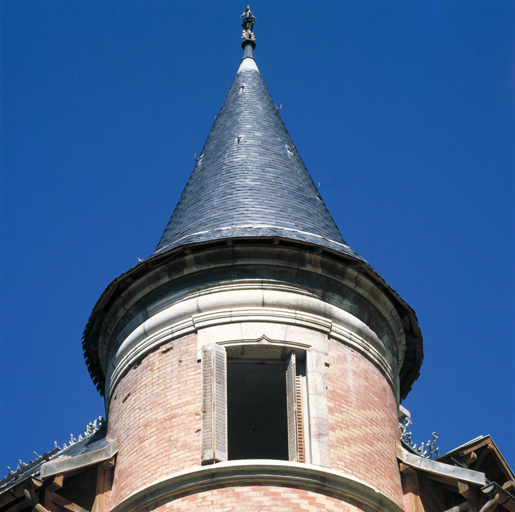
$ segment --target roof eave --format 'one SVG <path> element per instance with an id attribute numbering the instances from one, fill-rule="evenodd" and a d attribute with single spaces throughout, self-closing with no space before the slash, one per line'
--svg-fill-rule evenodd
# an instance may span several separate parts
<path id="1" fill-rule="evenodd" d="M 369 278 L 391 299 L 403 320 L 404 327 L 410 346 L 409 354 L 411 359 L 405 362 L 400 373 L 400 395 L 401 399 L 405 398 L 419 375 L 423 357 L 422 338 L 415 313 L 411 308 L 385 280 L 365 261 L 357 255 L 348 254 L 307 242 L 281 237 L 243 237 L 241 238 L 227 238 L 195 243 L 176 247 L 168 251 L 153 255 L 130 269 L 111 282 L 100 297 L 93 309 L 83 334 L 83 352 L 90 375 L 100 394 L 104 396 L 105 379 L 96 350 L 98 346 L 98 337 L 102 323 L 109 309 L 116 298 L 135 281 L 166 262 L 183 254 L 218 245 L 231 245 L 235 243 L 245 243 L 268 240 L 273 244 L 284 243 L 314 250 L 319 254 L 326 253 L 343 260 L 349 265 L 363 273 Z"/>

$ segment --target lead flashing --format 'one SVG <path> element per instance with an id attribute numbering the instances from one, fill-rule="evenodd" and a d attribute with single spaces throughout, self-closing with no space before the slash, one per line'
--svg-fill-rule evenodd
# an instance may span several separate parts
<path id="1" fill-rule="evenodd" d="M 118 449 L 116 440 L 113 440 L 103 448 L 75 456 L 59 458 L 48 462 L 41 466 L 41 478 L 43 479 L 60 474 L 83 468 L 103 462 L 110 459 L 117 453 Z"/>
<path id="2" fill-rule="evenodd" d="M 407 465 L 425 472 L 446 477 L 457 480 L 483 486 L 486 485 L 486 478 L 484 473 L 439 462 L 416 455 L 409 452 L 399 445 L 397 451 L 397 456 L 399 460 Z"/>
<path id="3" fill-rule="evenodd" d="M 259 72 L 259 70 L 255 61 L 253 57 L 248 57 L 243 59 L 242 59 L 241 63 L 238 69 L 237 74 L 243 71 L 254 71 Z"/>

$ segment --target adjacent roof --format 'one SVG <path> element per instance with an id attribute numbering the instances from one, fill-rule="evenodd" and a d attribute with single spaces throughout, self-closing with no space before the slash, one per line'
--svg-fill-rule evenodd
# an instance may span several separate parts
<path id="1" fill-rule="evenodd" d="M 278 237 L 311 243 L 359 258 L 347 245 L 321 197 L 298 152 L 269 93 L 255 62 L 252 49 L 249 45 L 223 105 L 215 121 L 188 182 L 170 219 L 154 254 L 159 254 L 184 245 L 221 239 L 248 237 Z"/>
<path id="2" fill-rule="evenodd" d="M 515 475 L 507 463 L 496 445 L 489 434 L 485 436 L 480 436 L 460 446 L 441 456 L 436 459 L 440 462 L 449 463 L 456 463 L 464 465 L 473 469 L 485 472 L 490 481 L 494 481 L 502 486 L 508 481 L 512 482 L 511 491 L 513 493 L 515 489 Z"/>
<path id="3" fill-rule="evenodd" d="M 21 461 L 18 469 L 10 475 L 0 480 L 0 495 L 6 490 L 26 480 L 31 477 L 41 478 L 43 465 L 54 465 L 62 460 L 66 460 L 69 466 L 74 464 L 77 468 L 75 461 L 82 461 L 82 466 L 97 463 L 107 456 L 113 456 L 116 452 L 116 441 L 107 441 L 106 437 L 107 429 L 107 424 L 102 420 L 98 420 L 89 424 L 83 438 L 82 434 L 77 441 L 72 435 L 68 445 L 64 444 L 62 448 L 57 446 L 52 450 L 39 457 L 34 461 L 28 464 L 22 465 Z M 85 458 L 89 460 L 84 464 Z M 66 471 L 66 468 L 61 471 Z"/>

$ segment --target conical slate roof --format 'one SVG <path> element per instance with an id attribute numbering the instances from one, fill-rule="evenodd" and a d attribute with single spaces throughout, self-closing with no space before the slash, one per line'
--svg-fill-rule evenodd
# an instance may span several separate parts
<path id="1" fill-rule="evenodd" d="M 246 46 L 244 57 L 222 107 L 214 123 L 198 160 L 158 245 L 154 255 L 182 246 L 202 242 L 232 238 L 263 237 L 278 237 L 311 243 L 359 258 L 346 244 L 310 176 L 285 126 L 256 65 L 251 46 Z"/>
<path id="2" fill-rule="evenodd" d="M 407 342 L 403 365 L 400 371 L 401 396 L 405 396 L 418 375 L 422 359 L 422 340 L 414 312 L 368 263 L 347 246 L 301 159 L 258 70 L 253 56 L 254 40 L 252 30 L 253 20 L 248 7 L 244 24 L 244 56 L 228 94 L 211 130 L 199 158 L 153 255 L 139 263 L 116 279 L 107 287 L 95 306 L 84 332 L 83 347 L 89 371 L 100 392 L 104 393 L 108 348 L 101 334 L 111 320 L 111 308 L 117 309 L 125 300 L 122 295 L 139 279 L 145 279 L 161 265 L 165 265 L 182 253 L 181 247 L 232 239 L 246 240 L 271 239 L 287 240 L 312 245 L 330 252 L 356 267 L 389 296 L 403 320 Z M 132 311 L 126 310 L 127 322 L 131 319 Z"/>

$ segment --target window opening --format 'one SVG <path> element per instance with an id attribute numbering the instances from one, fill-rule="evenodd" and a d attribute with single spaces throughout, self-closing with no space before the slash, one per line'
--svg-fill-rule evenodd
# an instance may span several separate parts
<path id="1" fill-rule="evenodd" d="M 303 462 L 307 460 L 306 450 L 309 445 L 306 440 L 307 408 L 304 404 L 306 393 L 305 352 L 288 350 L 285 346 L 262 347 L 254 345 L 240 345 L 227 348 L 220 345 L 207 345 L 202 350 L 202 465 L 228 460 L 253 459 L 271 459 Z"/>
<path id="2" fill-rule="evenodd" d="M 286 393 L 286 363 L 282 361 L 251 363 L 229 360 L 227 376 L 228 416 L 228 455 L 230 460 L 245 459 L 269 459 L 288 460 L 288 427 Z"/>

